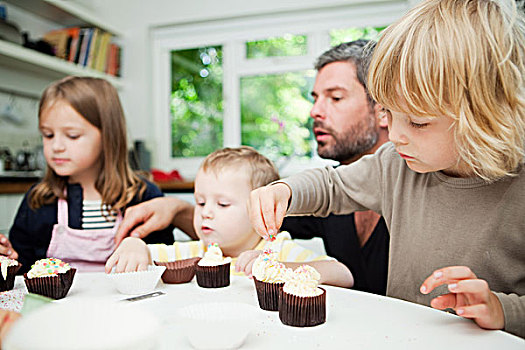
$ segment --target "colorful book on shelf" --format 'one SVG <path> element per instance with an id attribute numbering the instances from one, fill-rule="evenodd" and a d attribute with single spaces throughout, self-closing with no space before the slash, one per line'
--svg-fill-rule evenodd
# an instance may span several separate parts
<path id="1" fill-rule="evenodd" d="M 108 59 L 109 47 L 111 43 L 112 34 L 105 32 L 103 32 L 100 40 L 99 49 L 97 53 L 95 65 L 95 69 L 102 72 L 105 72 Z"/>
<path id="2" fill-rule="evenodd" d="M 55 56 L 62 59 L 67 59 L 69 51 L 69 43 L 70 39 L 69 28 L 54 30 L 49 32 L 44 35 L 42 39 L 48 43 L 53 47 Z"/>
<path id="3" fill-rule="evenodd" d="M 91 44 L 91 40 L 93 35 L 93 28 L 82 28 L 81 31 L 83 34 L 83 36 L 80 50 L 78 62 L 79 65 L 86 66 L 89 54 L 89 49 Z"/>
<path id="4" fill-rule="evenodd" d="M 77 54 L 78 50 L 80 35 L 80 28 L 78 27 L 71 27 L 73 28 L 69 28 L 70 41 L 69 42 L 69 53 L 67 59 L 70 62 L 74 62 L 75 58 Z"/>
<path id="5" fill-rule="evenodd" d="M 98 53 L 99 48 L 100 44 L 100 40 L 102 35 L 102 31 L 97 28 L 93 28 L 93 32 L 89 49 L 88 58 L 85 66 L 89 68 L 94 68 L 95 64 L 95 60 Z"/>
<path id="6" fill-rule="evenodd" d="M 117 44 L 113 43 L 111 43 L 109 48 L 108 61 L 107 66 L 106 73 L 113 76 L 120 76 L 120 48 Z"/>

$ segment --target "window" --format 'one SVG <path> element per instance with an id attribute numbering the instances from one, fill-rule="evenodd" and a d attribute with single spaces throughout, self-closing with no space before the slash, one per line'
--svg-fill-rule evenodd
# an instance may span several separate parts
<path id="1" fill-rule="evenodd" d="M 285 175 L 320 162 L 315 152 L 316 144 L 312 134 L 309 113 L 312 105 L 310 94 L 315 78 L 313 67 L 316 57 L 330 47 L 342 42 L 362 38 L 376 38 L 380 31 L 406 11 L 405 1 L 387 1 L 373 6 L 364 1 L 359 5 L 350 5 L 342 8 L 321 10 L 311 13 L 284 14 L 182 25 L 154 30 L 153 60 L 154 64 L 153 87 L 160 86 L 158 91 L 154 90 L 154 99 L 157 147 L 154 156 L 154 165 L 161 168 L 176 168 L 189 178 L 194 175 L 203 157 L 216 149 L 226 146 L 250 145 L 274 161 Z M 318 20 L 312 22 L 312 15 Z"/>

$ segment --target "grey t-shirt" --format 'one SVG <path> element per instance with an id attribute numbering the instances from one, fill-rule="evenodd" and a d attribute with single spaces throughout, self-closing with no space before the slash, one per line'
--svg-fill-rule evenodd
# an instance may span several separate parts
<path id="1" fill-rule="evenodd" d="M 387 295 L 429 306 L 431 299 L 440 294 L 447 293 L 446 286 L 441 286 L 428 295 L 420 294 L 419 288 L 424 280 L 436 269 L 454 265 L 468 266 L 478 277 L 487 281 L 491 290 L 495 292 L 502 304 L 505 316 L 505 330 L 521 337 L 525 336 L 525 166 L 520 166 L 517 176 L 504 178 L 490 184 L 479 178 L 456 178 L 447 176 L 441 172 L 421 174 L 410 170 L 391 144 L 387 142 L 373 155 L 366 156 L 352 164 L 334 169 L 330 167 L 310 170 L 283 180 L 293 190 L 288 215 L 311 214 L 318 216 L 326 216 L 331 213 L 342 214 L 371 209 L 379 213 L 384 217 L 391 235 Z"/>

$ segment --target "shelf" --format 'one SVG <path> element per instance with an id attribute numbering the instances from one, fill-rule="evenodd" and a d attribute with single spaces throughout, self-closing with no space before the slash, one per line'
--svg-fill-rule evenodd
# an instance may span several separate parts
<path id="1" fill-rule="evenodd" d="M 4 0 L 8 3 L 18 7 L 35 15 L 49 20 L 67 27 L 73 26 L 88 27 L 97 27 L 116 36 L 122 36 L 122 32 L 120 30 L 98 18 L 91 10 L 73 2 L 62 0 Z"/>
<path id="2" fill-rule="evenodd" d="M 64 60 L 35 51 L 7 41 L 0 40 L 0 65 L 4 65 L 28 71 L 34 71 L 42 74 L 42 72 L 54 77 L 71 75 L 82 76 L 89 76 L 103 78 L 109 81 L 116 89 L 121 89 L 123 85 L 120 79 L 95 70 L 78 65 Z"/>

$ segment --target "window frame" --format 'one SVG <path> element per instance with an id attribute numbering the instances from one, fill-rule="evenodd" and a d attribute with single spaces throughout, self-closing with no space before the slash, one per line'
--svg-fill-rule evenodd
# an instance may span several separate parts
<path id="1" fill-rule="evenodd" d="M 185 178 L 194 178 L 203 157 L 171 157 L 171 116 L 170 111 L 171 77 L 171 51 L 208 46 L 222 46 L 223 54 L 223 98 L 224 102 L 223 119 L 223 147 L 236 147 L 241 145 L 240 79 L 245 76 L 268 74 L 275 74 L 312 69 L 316 58 L 330 47 L 330 30 L 339 28 L 372 26 L 377 27 L 388 25 L 402 16 L 410 6 L 406 1 L 392 1 L 362 1 L 349 5 L 293 12 L 215 20 L 180 24 L 166 27 L 152 28 L 150 34 L 152 41 L 152 90 L 154 133 L 153 161 L 155 166 L 165 169 L 178 169 Z M 306 55 L 300 56 L 257 58 L 246 59 L 245 42 L 281 36 L 287 33 L 307 36 L 308 49 Z M 282 175 L 288 175 L 303 169 L 334 163 L 315 156 L 308 162 L 289 161 L 285 169 L 280 169 Z"/>

